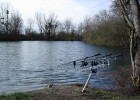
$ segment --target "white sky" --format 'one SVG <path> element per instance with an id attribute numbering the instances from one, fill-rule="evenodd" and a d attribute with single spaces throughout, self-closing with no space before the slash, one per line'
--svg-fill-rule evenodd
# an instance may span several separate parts
<path id="1" fill-rule="evenodd" d="M 42 12 L 47 14 L 45 15 L 49 15 L 51 13 L 55 13 L 60 21 L 64 21 L 67 18 L 71 18 L 75 24 L 76 23 L 82 22 L 86 15 L 90 16 L 96 14 L 101 10 L 103 9 L 107 9 L 109 8 L 111 4 L 111 0 L 0 0 L 0 1 L 4 2 L 9 3 L 11 7 L 17 11 L 18 11 L 22 14 L 22 18 L 25 20 L 27 20 L 29 18 L 34 18 L 36 12 Z"/>

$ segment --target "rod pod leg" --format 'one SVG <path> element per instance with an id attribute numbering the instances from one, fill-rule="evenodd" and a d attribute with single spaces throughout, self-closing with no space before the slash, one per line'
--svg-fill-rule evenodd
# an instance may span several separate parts
<path id="1" fill-rule="evenodd" d="M 87 87 L 88 84 L 91 78 L 92 74 L 96 74 L 97 73 L 97 69 L 92 68 L 87 80 L 82 90 L 82 92 L 84 92 L 86 87 Z"/>
<path id="2" fill-rule="evenodd" d="M 99 78 L 98 74 L 95 74 L 103 85 L 104 85 L 105 88 L 108 88 L 104 83 L 100 77 Z"/>
<path id="3" fill-rule="evenodd" d="M 91 72 L 93 71 L 91 71 L 85 84 L 82 90 L 82 92 L 84 92 L 86 87 L 87 87 L 88 84 L 93 73 Z"/>

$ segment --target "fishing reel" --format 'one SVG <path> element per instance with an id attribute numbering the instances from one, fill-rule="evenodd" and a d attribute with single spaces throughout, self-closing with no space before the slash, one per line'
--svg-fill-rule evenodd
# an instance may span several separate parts
<path id="1" fill-rule="evenodd" d="M 95 60 L 91 62 L 91 66 L 97 66 L 99 63 Z"/>
<path id="2" fill-rule="evenodd" d="M 93 57 L 101 55 L 100 53 L 94 55 L 92 56 L 86 57 L 82 59 L 78 59 L 74 61 L 72 61 L 74 67 L 75 69 L 76 64 L 80 62 L 81 63 L 81 67 L 87 66 L 88 64 L 88 62 L 89 58 L 93 58 Z M 72 62 L 67 62 L 70 63 Z"/>
<path id="3" fill-rule="evenodd" d="M 88 62 L 86 61 L 81 61 L 82 65 L 81 63 L 81 67 L 87 66 L 88 64 Z M 73 61 L 73 65 L 75 69 L 76 63 L 76 61 Z"/>
<path id="4" fill-rule="evenodd" d="M 87 66 L 88 64 L 89 63 L 85 60 L 88 58 L 84 58 L 84 60 L 79 62 L 81 62 L 81 67 Z M 75 69 L 76 63 L 76 61 L 73 61 L 73 65 Z"/>
<path id="5" fill-rule="evenodd" d="M 92 68 L 91 71 L 93 73 L 97 73 L 97 69 L 95 68 L 96 69 Z"/>
<path id="6" fill-rule="evenodd" d="M 103 67 L 108 66 L 108 68 L 110 64 L 110 60 L 109 62 L 110 58 L 115 58 L 116 61 L 116 58 L 122 55 L 123 54 L 120 54 L 112 56 L 112 54 L 108 54 L 103 56 L 99 56 L 102 54 L 95 54 L 95 55 L 83 58 L 84 59 L 79 59 L 74 61 L 63 64 L 63 65 L 73 63 L 74 68 L 77 66 L 75 65 L 79 65 L 80 63 L 81 67 L 85 67 L 86 66 L 90 63 L 91 63 L 91 66 L 96 66 L 96 68 L 99 67 Z"/>
<path id="7" fill-rule="evenodd" d="M 109 69 L 110 63 L 109 58 L 104 58 L 103 57 L 102 66 L 105 67 L 107 66 Z"/>
<path id="8" fill-rule="evenodd" d="M 86 61 L 80 61 L 82 62 L 81 67 L 87 66 L 88 64 L 88 62 Z"/>

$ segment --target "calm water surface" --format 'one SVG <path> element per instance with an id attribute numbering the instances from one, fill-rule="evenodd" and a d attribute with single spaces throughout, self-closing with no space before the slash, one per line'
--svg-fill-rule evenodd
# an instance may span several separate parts
<path id="1" fill-rule="evenodd" d="M 100 69 L 98 72 L 99 76 L 103 73 L 108 73 L 106 72 L 111 71 L 116 67 L 120 65 L 125 65 L 130 64 L 129 55 L 128 51 L 126 50 L 116 49 L 110 48 L 91 45 L 87 44 L 83 42 L 68 42 L 64 41 L 62 42 L 54 41 L 56 42 L 36 41 L 24 41 L 22 42 L 0 42 L 0 93 L 6 93 L 28 91 L 35 89 L 43 88 L 52 83 L 55 85 L 64 85 L 69 84 L 80 83 L 84 84 L 87 78 L 90 71 L 91 70 L 84 70 L 79 66 L 78 66 L 74 69 L 75 68 L 71 65 L 63 65 L 61 66 L 61 64 L 81 58 L 93 55 L 97 53 L 108 54 L 112 53 L 113 54 L 117 54 L 121 53 L 124 55 L 115 61 L 113 60 L 111 61 L 111 65 L 109 69 Z M 96 76 L 93 76 L 90 82 L 90 85 L 96 87 L 103 87 L 103 86 L 100 82 Z M 112 86 L 113 82 L 111 79 L 107 79 L 103 77 L 101 77 L 103 81 L 108 87 Z"/>

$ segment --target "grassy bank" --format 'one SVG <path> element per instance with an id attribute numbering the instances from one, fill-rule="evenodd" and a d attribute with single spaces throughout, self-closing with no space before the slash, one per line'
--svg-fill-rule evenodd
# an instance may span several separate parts
<path id="1" fill-rule="evenodd" d="M 140 96 L 138 95 L 124 94 L 120 93 L 110 90 L 104 90 L 92 88 L 88 88 L 86 92 L 84 93 L 81 92 L 81 88 L 83 87 L 79 86 L 67 86 L 65 87 L 56 87 L 45 89 L 34 91 L 26 93 L 16 93 L 7 95 L 3 94 L 0 96 L 0 100 L 140 100 Z"/>
<path id="2" fill-rule="evenodd" d="M 0 96 L 0 100 L 33 100 L 31 98 L 34 96 L 30 93 L 14 93 L 12 94 L 1 94 Z"/>

